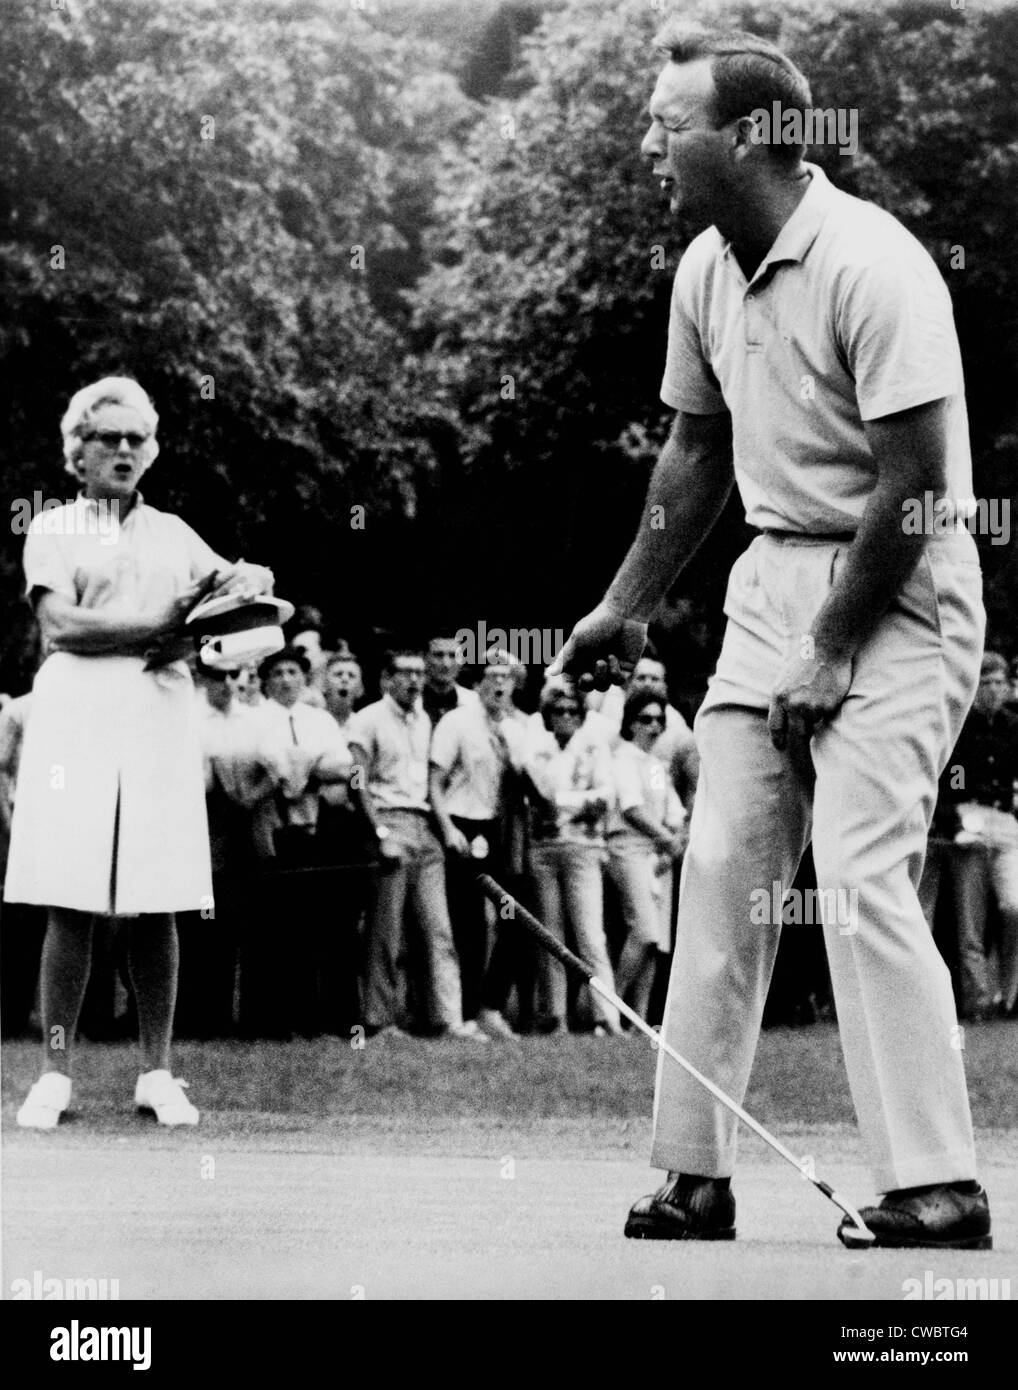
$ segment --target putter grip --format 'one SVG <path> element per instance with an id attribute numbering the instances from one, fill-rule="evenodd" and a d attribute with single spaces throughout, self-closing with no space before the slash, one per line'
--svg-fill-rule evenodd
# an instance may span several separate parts
<path id="1" fill-rule="evenodd" d="M 541 943 L 545 948 L 563 964 L 577 972 L 589 982 L 595 974 L 582 960 L 569 950 L 534 916 L 488 874 L 480 874 L 477 879 L 478 885 L 501 913 L 506 903 L 511 904 L 511 917 L 521 922 Z"/>

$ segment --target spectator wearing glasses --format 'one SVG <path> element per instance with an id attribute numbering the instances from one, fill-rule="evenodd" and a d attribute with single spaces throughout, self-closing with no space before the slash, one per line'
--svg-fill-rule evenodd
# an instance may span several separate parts
<path id="1" fill-rule="evenodd" d="M 673 781 L 684 805 L 690 805 L 695 792 L 699 768 L 699 760 L 692 730 L 681 713 L 667 699 L 666 669 L 663 662 L 654 657 L 644 655 L 636 664 L 628 688 L 630 692 L 651 689 L 665 698 L 665 723 L 653 750 L 654 755 L 669 769 Z"/>
<path id="2" fill-rule="evenodd" d="M 367 961 L 363 1006 L 364 1024 L 369 1036 L 400 1036 L 407 1014 L 408 983 L 404 963 L 404 908 L 410 900 L 428 959 L 428 1001 L 431 1024 L 445 1037 L 486 1043 L 488 1039 L 475 1022 L 463 1021 L 460 973 L 447 906 L 443 846 L 432 828 L 427 767 L 433 726 L 421 703 L 426 667 L 420 650 L 404 649 L 387 652 L 383 669 L 385 692 L 380 700 L 355 713 L 348 736 L 357 776 L 350 784 L 374 832 L 382 859 L 368 916 Z"/>
<path id="3" fill-rule="evenodd" d="M 667 770 L 654 751 L 666 724 L 666 704 L 657 684 L 650 682 L 628 694 L 623 712 L 620 743 L 613 756 L 613 770 L 616 798 L 608 819 L 608 871 L 618 893 L 627 933 L 616 971 L 616 989 L 623 999 L 631 992 L 631 1006 L 646 1019 L 659 953 L 668 954 L 672 946 L 672 868 L 685 846 L 684 812 Z"/>
<path id="4" fill-rule="evenodd" d="M 543 726 L 532 738 L 523 762 L 532 806 L 531 864 L 540 914 L 547 929 L 563 943 L 571 937 L 579 955 L 598 977 L 610 987 L 614 987 L 603 924 L 602 866 L 605 855 L 604 823 L 614 792 L 610 751 L 607 742 L 586 726 L 578 694 L 569 678 L 559 676 L 546 683 L 539 700 Z M 546 952 L 539 961 L 537 1023 L 540 1032 L 557 1032 L 566 1027 L 567 991 L 564 967 Z M 588 990 L 597 1035 L 621 1032 L 618 1010 Z"/>
<path id="5" fill-rule="evenodd" d="M 134 1101 L 166 1125 L 194 1125 L 200 1116 L 170 1072 L 169 1058 L 178 971 L 177 911 L 199 910 L 213 898 L 202 766 L 191 676 L 185 663 L 170 655 L 187 615 L 204 594 L 256 594 L 271 591 L 272 573 L 261 567 L 223 560 L 183 520 L 145 504 L 137 485 L 158 454 L 156 410 L 137 381 L 108 377 L 76 393 L 61 423 L 67 469 L 82 485 L 78 500 L 35 518 L 23 553 L 27 592 L 39 623 L 45 657 L 36 677 L 19 774 L 6 887 L 7 900 L 47 906 L 49 916 L 40 979 L 44 1048 L 42 1075 L 17 1114 L 21 1126 L 52 1130 L 71 1101 L 71 1051 L 90 970 L 94 917 L 127 917 L 128 963 L 137 1003 L 142 1060 Z"/>

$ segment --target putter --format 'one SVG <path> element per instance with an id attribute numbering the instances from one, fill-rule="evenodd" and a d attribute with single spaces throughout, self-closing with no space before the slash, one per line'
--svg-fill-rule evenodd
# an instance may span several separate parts
<path id="1" fill-rule="evenodd" d="M 655 1049 L 660 1049 L 792 1166 L 848 1217 L 854 1227 L 838 1232 L 843 1243 L 850 1248 L 861 1248 L 874 1244 L 875 1238 L 854 1206 L 839 1195 L 828 1183 L 811 1174 L 805 1160 L 799 1161 L 791 1151 L 714 1083 L 702 1074 L 597 977 L 587 965 L 553 936 L 543 924 L 488 874 L 481 874 L 476 881 L 485 894 L 500 910 L 509 903 L 513 919 L 520 921 L 553 956 L 584 979 L 592 989 L 615 1008 L 649 1039 Z"/>

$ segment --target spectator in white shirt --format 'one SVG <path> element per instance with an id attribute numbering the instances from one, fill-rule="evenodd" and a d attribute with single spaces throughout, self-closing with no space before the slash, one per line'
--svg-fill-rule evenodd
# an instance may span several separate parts
<path id="1" fill-rule="evenodd" d="M 420 651 L 400 650 L 387 653 L 384 665 L 386 692 L 380 700 L 357 712 L 352 718 L 349 739 L 357 775 L 350 784 L 377 836 L 387 870 L 379 872 L 369 918 L 363 1016 L 368 1036 L 401 1034 L 400 1022 L 406 1020 L 403 910 L 409 897 L 425 943 L 429 968 L 429 1009 L 432 1025 L 447 1037 L 488 1042 L 476 1023 L 463 1021 L 460 974 L 446 902 L 443 846 L 432 829 L 428 785 L 428 763 L 432 725 L 420 702 L 426 667 Z"/>
<path id="2" fill-rule="evenodd" d="M 489 953 L 487 900 L 476 885 L 477 874 L 485 871 L 504 881 L 504 833 L 513 770 L 521 767 L 525 729 L 513 716 L 517 660 L 505 651 L 489 652 L 474 703 L 462 705 L 441 717 L 433 733 L 430 756 L 430 794 L 440 835 L 446 849 L 446 878 L 448 905 L 461 971 L 464 1019 L 478 1020 L 487 1033 L 497 1036 L 514 1035 L 500 1009 L 482 1009 L 482 993 Z"/>
<path id="3" fill-rule="evenodd" d="M 665 766 L 653 752 L 665 723 L 665 702 L 655 685 L 650 683 L 628 695 L 623 712 L 620 742 L 613 759 L 616 802 L 609 815 L 607 833 L 609 874 L 618 892 L 627 933 L 616 971 L 616 989 L 622 998 L 631 992 L 630 1005 L 645 1019 L 660 953 L 669 954 L 672 944 L 672 867 L 685 845 L 684 812 Z"/>
<path id="4" fill-rule="evenodd" d="M 603 982 L 614 988 L 603 923 L 602 863 L 605 855 L 604 818 L 613 797 L 611 755 L 607 742 L 581 723 L 581 704 L 570 681 L 560 676 L 545 686 L 539 702 L 544 726 L 531 740 L 524 763 L 532 800 L 531 863 L 542 920 L 549 931 L 564 943 L 571 933 L 578 954 Z M 538 1025 L 541 1031 L 554 1032 L 565 1028 L 567 996 L 564 968 L 546 952 L 541 954 L 538 983 Z M 596 994 L 589 993 L 597 1035 L 621 1032 L 618 1011 Z"/>
<path id="5" fill-rule="evenodd" d="M 321 786 L 349 779 L 352 761 L 347 744 L 331 715 L 302 701 L 309 665 L 302 652 L 286 647 L 265 660 L 259 669 L 267 700 L 253 713 L 249 776 L 249 800 L 256 802 L 253 826 L 255 849 L 262 865 L 250 921 L 246 924 L 241 945 L 241 1024 L 245 1035 L 290 1038 L 295 1032 L 304 1036 L 339 1032 L 338 998 L 348 983 L 340 977 L 347 961 L 334 912 L 326 911 L 314 875 L 304 871 L 322 866 L 322 858 L 316 834 Z"/>
<path id="6" fill-rule="evenodd" d="M 477 700 L 476 693 L 458 684 L 458 680 L 464 665 L 462 649 L 455 637 L 443 634 L 431 637 L 428 642 L 426 660 L 426 677 L 422 692 L 423 707 L 434 725 L 445 714 L 465 704 L 474 704 Z"/>

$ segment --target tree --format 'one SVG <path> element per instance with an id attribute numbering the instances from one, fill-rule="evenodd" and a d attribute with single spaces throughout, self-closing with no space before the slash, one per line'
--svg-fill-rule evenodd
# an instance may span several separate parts
<path id="1" fill-rule="evenodd" d="M 593 601 L 619 561 L 667 420 L 658 398 L 671 279 L 687 236 L 670 224 L 637 150 L 647 121 L 643 111 L 658 65 L 649 45 L 663 12 L 639 0 L 608 6 L 589 0 L 549 14 L 524 47 L 516 101 L 491 100 L 465 148 L 448 166 L 431 246 L 436 263 L 415 293 L 418 331 L 429 340 L 427 362 L 439 393 L 464 420 L 464 491 L 512 520 L 500 554 L 509 563 L 515 536 L 556 565 L 551 603 L 566 624 Z M 1018 147 L 1011 137 L 1015 87 L 1010 65 L 1018 21 L 1014 9 L 975 13 L 928 5 L 839 7 L 740 3 L 692 8 L 690 14 L 771 36 L 793 55 L 812 79 L 815 105 L 857 108 L 862 146 L 853 160 L 827 148 L 813 154 L 837 183 L 890 209 L 928 246 L 952 289 L 966 366 L 979 487 L 1016 485 L 1013 464 L 1003 464 L 995 443 L 1011 429 L 1016 348 L 1014 298 L 1005 291 L 1018 235 Z M 734 507 L 679 587 L 720 622 L 720 590 L 733 555 L 744 544 L 739 507 Z"/>
<path id="2" fill-rule="evenodd" d="M 8 496 L 66 496 L 56 424 L 72 390 L 101 374 L 124 371 L 141 379 L 160 409 L 163 455 L 151 476 L 154 499 L 201 520 L 201 530 L 226 550 L 270 557 L 284 585 L 298 592 L 353 579 L 365 533 L 350 530 L 351 506 L 364 506 L 377 524 L 412 514 L 419 479 L 436 465 L 427 432 L 449 428 L 432 401 L 413 402 L 402 290 L 416 278 L 441 143 L 466 119 L 469 106 L 428 45 L 388 34 L 355 10 L 281 0 L 172 0 L 141 7 L 129 0 L 69 0 L 59 10 L 19 0 L 7 17 L 0 83 L 7 94 L 6 139 L 0 159 L 0 255 L 4 367 L 13 402 L 3 472 Z M 19 545 L 4 557 L 7 618 L 13 624 Z M 336 532 L 349 542 L 336 565 Z"/>

